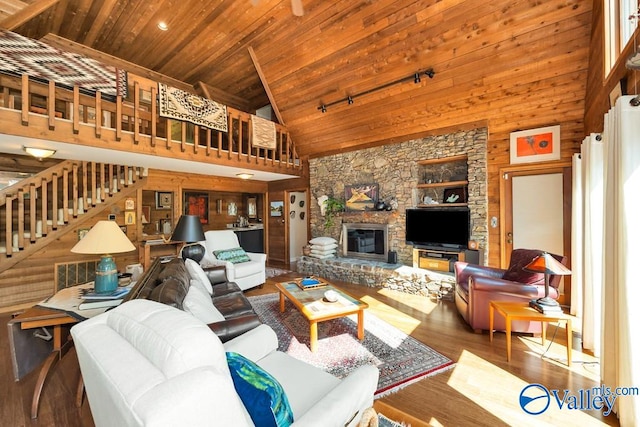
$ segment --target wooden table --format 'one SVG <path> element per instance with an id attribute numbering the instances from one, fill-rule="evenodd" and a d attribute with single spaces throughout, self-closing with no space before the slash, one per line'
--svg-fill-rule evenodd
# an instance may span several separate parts
<path id="1" fill-rule="evenodd" d="M 311 289 L 303 290 L 295 282 L 282 282 L 275 285 L 279 291 L 280 297 L 280 311 L 285 312 L 285 297 L 291 301 L 294 305 L 310 323 L 310 351 L 315 352 L 317 348 L 317 323 L 323 321 L 344 317 L 353 314 L 357 314 L 357 336 L 359 340 L 364 340 L 364 310 L 368 308 L 368 304 L 361 301 L 332 285 Z M 339 297 L 337 302 L 329 302 L 324 299 L 324 293 L 331 289 L 338 293 Z"/>
<path id="2" fill-rule="evenodd" d="M 31 418 L 35 419 L 38 415 L 39 400 L 43 389 L 44 383 L 50 371 L 57 361 L 61 359 L 73 343 L 70 339 L 63 341 L 63 330 L 68 328 L 79 321 L 79 320 L 61 311 L 45 308 L 35 306 L 28 309 L 13 318 L 12 321 L 20 323 L 21 329 L 29 329 L 45 327 L 52 327 L 53 331 L 53 348 L 51 353 L 46 359 L 41 368 L 36 383 L 32 399 L 31 412 Z"/>
<path id="3" fill-rule="evenodd" d="M 154 247 L 161 247 L 172 246 L 174 247 L 172 252 L 177 256 L 180 254 L 180 251 L 184 242 L 178 241 L 170 241 L 166 242 L 161 240 L 149 240 L 145 241 L 141 241 L 139 245 L 139 263 L 143 264 L 144 271 L 147 271 L 151 263 L 151 249 Z"/>
<path id="4" fill-rule="evenodd" d="M 546 322 L 566 321 L 567 359 L 567 364 L 571 367 L 572 339 L 572 321 L 570 316 L 563 313 L 551 314 L 543 314 L 531 307 L 526 303 L 518 302 L 496 301 L 490 301 L 489 318 L 490 340 L 492 343 L 493 339 L 494 309 L 504 316 L 506 325 L 507 355 L 507 361 L 511 361 L 511 323 L 513 320 L 534 321 L 540 321 L 542 326 L 542 333 L 541 337 L 542 345 L 545 345 L 546 335 Z"/>

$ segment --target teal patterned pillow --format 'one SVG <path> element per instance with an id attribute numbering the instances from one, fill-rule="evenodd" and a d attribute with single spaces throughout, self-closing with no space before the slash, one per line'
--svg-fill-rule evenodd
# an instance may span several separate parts
<path id="1" fill-rule="evenodd" d="M 256 364 L 237 353 L 227 351 L 226 355 L 234 386 L 253 422 L 257 426 L 289 427 L 293 422 L 293 413 L 284 390 L 276 379 Z"/>
<path id="2" fill-rule="evenodd" d="M 213 253 L 218 260 L 227 261 L 235 264 L 237 263 L 248 262 L 251 260 L 242 247 L 238 247 L 236 248 L 220 250 L 214 250 Z"/>

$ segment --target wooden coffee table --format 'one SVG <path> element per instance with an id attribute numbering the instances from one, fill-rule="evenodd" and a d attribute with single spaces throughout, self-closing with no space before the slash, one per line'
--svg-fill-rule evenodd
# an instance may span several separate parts
<path id="1" fill-rule="evenodd" d="M 492 343 L 493 339 L 494 309 L 504 316 L 506 325 L 507 362 L 511 360 L 511 320 L 537 321 L 541 322 L 542 330 L 541 341 L 544 346 L 546 337 L 546 322 L 566 321 L 567 359 L 567 365 L 571 367 L 572 337 L 572 317 L 563 313 L 551 314 L 543 314 L 531 307 L 526 303 L 518 302 L 496 301 L 490 301 L 489 316 L 490 340 Z"/>
<path id="2" fill-rule="evenodd" d="M 283 282 L 275 284 L 280 296 L 280 311 L 285 312 L 285 297 L 291 301 L 294 305 L 310 323 L 310 351 L 315 352 L 317 348 L 317 323 L 323 321 L 344 317 L 353 314 L 357 314 L 357 336 L 359 340 L 364 340 L 364 311 L 369 305 L 363 302 L 341 290 L 333 285 L 329 285 L 317 288 L 303 290 L 295 282 Z M 338 301 L 334 302 L 328 302 L 324 297 L 324 293 L 328 290 L 333 290 L 339 294 Z"/>

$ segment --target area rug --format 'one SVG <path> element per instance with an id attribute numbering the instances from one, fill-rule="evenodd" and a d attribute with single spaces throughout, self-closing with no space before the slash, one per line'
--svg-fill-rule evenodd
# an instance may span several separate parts
<path id="1" fill-rule="evenodd" d="M 265 271 L 266 277 L 269 278 L 277 276 L 284 274 L 291 273 L 291 271 L 290 270 L 272 267 L 267 267 Z"/>
<path id="2" fill-rule="evenodd" d="M 164 84 L 158 83 L 159 95 L 159 115 L 163 117 L 190 122 L 194 124 L 199 125 L 223 132 L 227 132 L 227 106 L 216 102 Z"/>
<path id="3" fill-rule="evenodd" d="M 309 348 L 309 323 L 288 300 L 284 314 L 279 312 L 279 294 L 268 294 L 249 297 L 250 302 L 262 322 L 273 328 L 279 339 L 279 350 L 324 370 L 337 377 L 342 378 L 361 365 L 372 364 L 379 368 L 380 374 L 376 398 L 394 392 L 403 387 L 421 379 L 441 373 L 454 367 L 453 361 L 380 319 L 369 312 L 365 312 L 365 338 L 361 343 L 357 338 L 357 319 L 355 315 L 318 323 L 318 344 L 316 353 L 312 353 Z"/>
<path id="4" fill-rule="evenodd" d="M 118 95 L 127 96 L 127 75 L 125 71 L 101 63 L 85 56 L 62 51 L 38 40 L 33 40 L 16 33 L 5 30 L 0 30 L 0 73 L 18 76 L 26 74 L 33 79 L 44 82 L 53 81 L 58 85 L 71 88 L 76 85 L 80 87 L 81 92 L 92 95 L 98 90 L 104 95 L 113 99 Z"/>

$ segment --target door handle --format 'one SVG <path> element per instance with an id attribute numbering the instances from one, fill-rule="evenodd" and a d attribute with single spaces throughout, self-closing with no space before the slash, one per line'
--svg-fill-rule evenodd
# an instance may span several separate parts
<path id="1" fill-rule="evenodd" d="M 508 244 L 512 244 L 513 242 L 513 234 L 512 232 L 508 232 L 507 235 L 507 242 Z"/>

